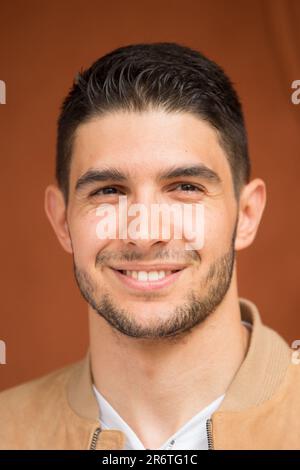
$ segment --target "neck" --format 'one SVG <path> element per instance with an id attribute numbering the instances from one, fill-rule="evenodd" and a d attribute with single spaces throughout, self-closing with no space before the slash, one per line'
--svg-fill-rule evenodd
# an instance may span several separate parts
<path id="1" fill-rule="evenodd" d="M 95 386 L 104 397 L 138 436 L 146 448 L 157 448 L 198 412 L 214 400 L 226 392 L 227 388 L 244 359 L 248 347 L 249 333 L 241 321 L 235 275 L 234 271 L 231 285 L 221 304 L 207 319 L 188 334 L 175 341 L 153 341 L 130 338 L 114 330 L 104 319 L 91 309 L 89 313 L 90 323 L 90 348 L 92 372 Z"/>

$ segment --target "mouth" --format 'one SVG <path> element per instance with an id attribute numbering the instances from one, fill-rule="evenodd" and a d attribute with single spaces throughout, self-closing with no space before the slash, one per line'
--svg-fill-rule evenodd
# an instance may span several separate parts
<path id="1" fill-rule="evenodd" d="M 153 268 L 154 267 L 148 268 L 122 269 L 110 268 L 116 276 L 118 280 L 122 282 L 126 286 L 133 289 L 137 290 L 148 291 L 152 290 L 161 289 L 170 285 L 176 281 L 180 276 L 182 272 L 187 266 L 181 267 L 167 266 L 160 266 Z M 172 267 L 175 269 L 170 269 Z"/>

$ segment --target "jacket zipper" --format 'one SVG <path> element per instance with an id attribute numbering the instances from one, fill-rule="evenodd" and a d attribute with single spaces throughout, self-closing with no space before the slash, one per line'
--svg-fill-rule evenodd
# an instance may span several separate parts
<path id="1" fill-rule="evenodd" d="M 208 450 L 214 450 L 213 438 L 212 429 L 212 420 L 210 417 L 206 422 L 207 437 L 208 441 Z"/>
<path id="2" fill-rule="evenodd" d="M 94 431 L 91 443 L 89 451 L 90 450 L 96 450 L 96 446 L 99 435 L 101 431 L 101 428 L 99 427 Z"/>
<path id="3" fill-rule="evenodd" d="M 213 440 L 212 429 L 212 420 L 211 418 L 206 421 L 206 427 L 208 443 L 208 450 L 214 450 Z M 94 432 L 93 435 L 90 447 L 90 450 L 96 450 L 96 445 L 101 429 L 99 426 Z"/>

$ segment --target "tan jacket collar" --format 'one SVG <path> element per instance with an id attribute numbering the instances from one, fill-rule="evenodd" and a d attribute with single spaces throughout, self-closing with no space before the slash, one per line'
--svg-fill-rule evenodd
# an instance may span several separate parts
<path id="1" fill-rule="evenodd" d="M 254 303 L 244 298 L 239 299 L 242 320 L 249 321 L 252 325 L 252 330 L 249 347 L 245 358 L 226 392 L 225 398 L 217 411 L 237 411 L 259 405 L 271 398 L 282 381 L 287 371 L 290 361 L 290 351 L 289 347 L 282 337 L 273 330 L 263 324 L 258 310 Z"/>

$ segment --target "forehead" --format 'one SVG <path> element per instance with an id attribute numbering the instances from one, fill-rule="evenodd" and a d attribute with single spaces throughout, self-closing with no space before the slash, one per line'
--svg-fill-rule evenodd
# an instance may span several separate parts
<path id="1" fill-rule="evenodd" d="M 91 168 L 114 166 L 135 177 L 148 178 L 156 175 L 166 167 L 189 164 L 204 164 L 223 177 L 229 176 L 230 171 L 225 152 L 220 145 L 216 131 L 205 121 L 189 113 L 169 113 L 159 110 L 136 112 L 114 111 L 93 119 L 79 126 L 76 131 L 74 142 L 70 177 L 71 183 Z"/>

